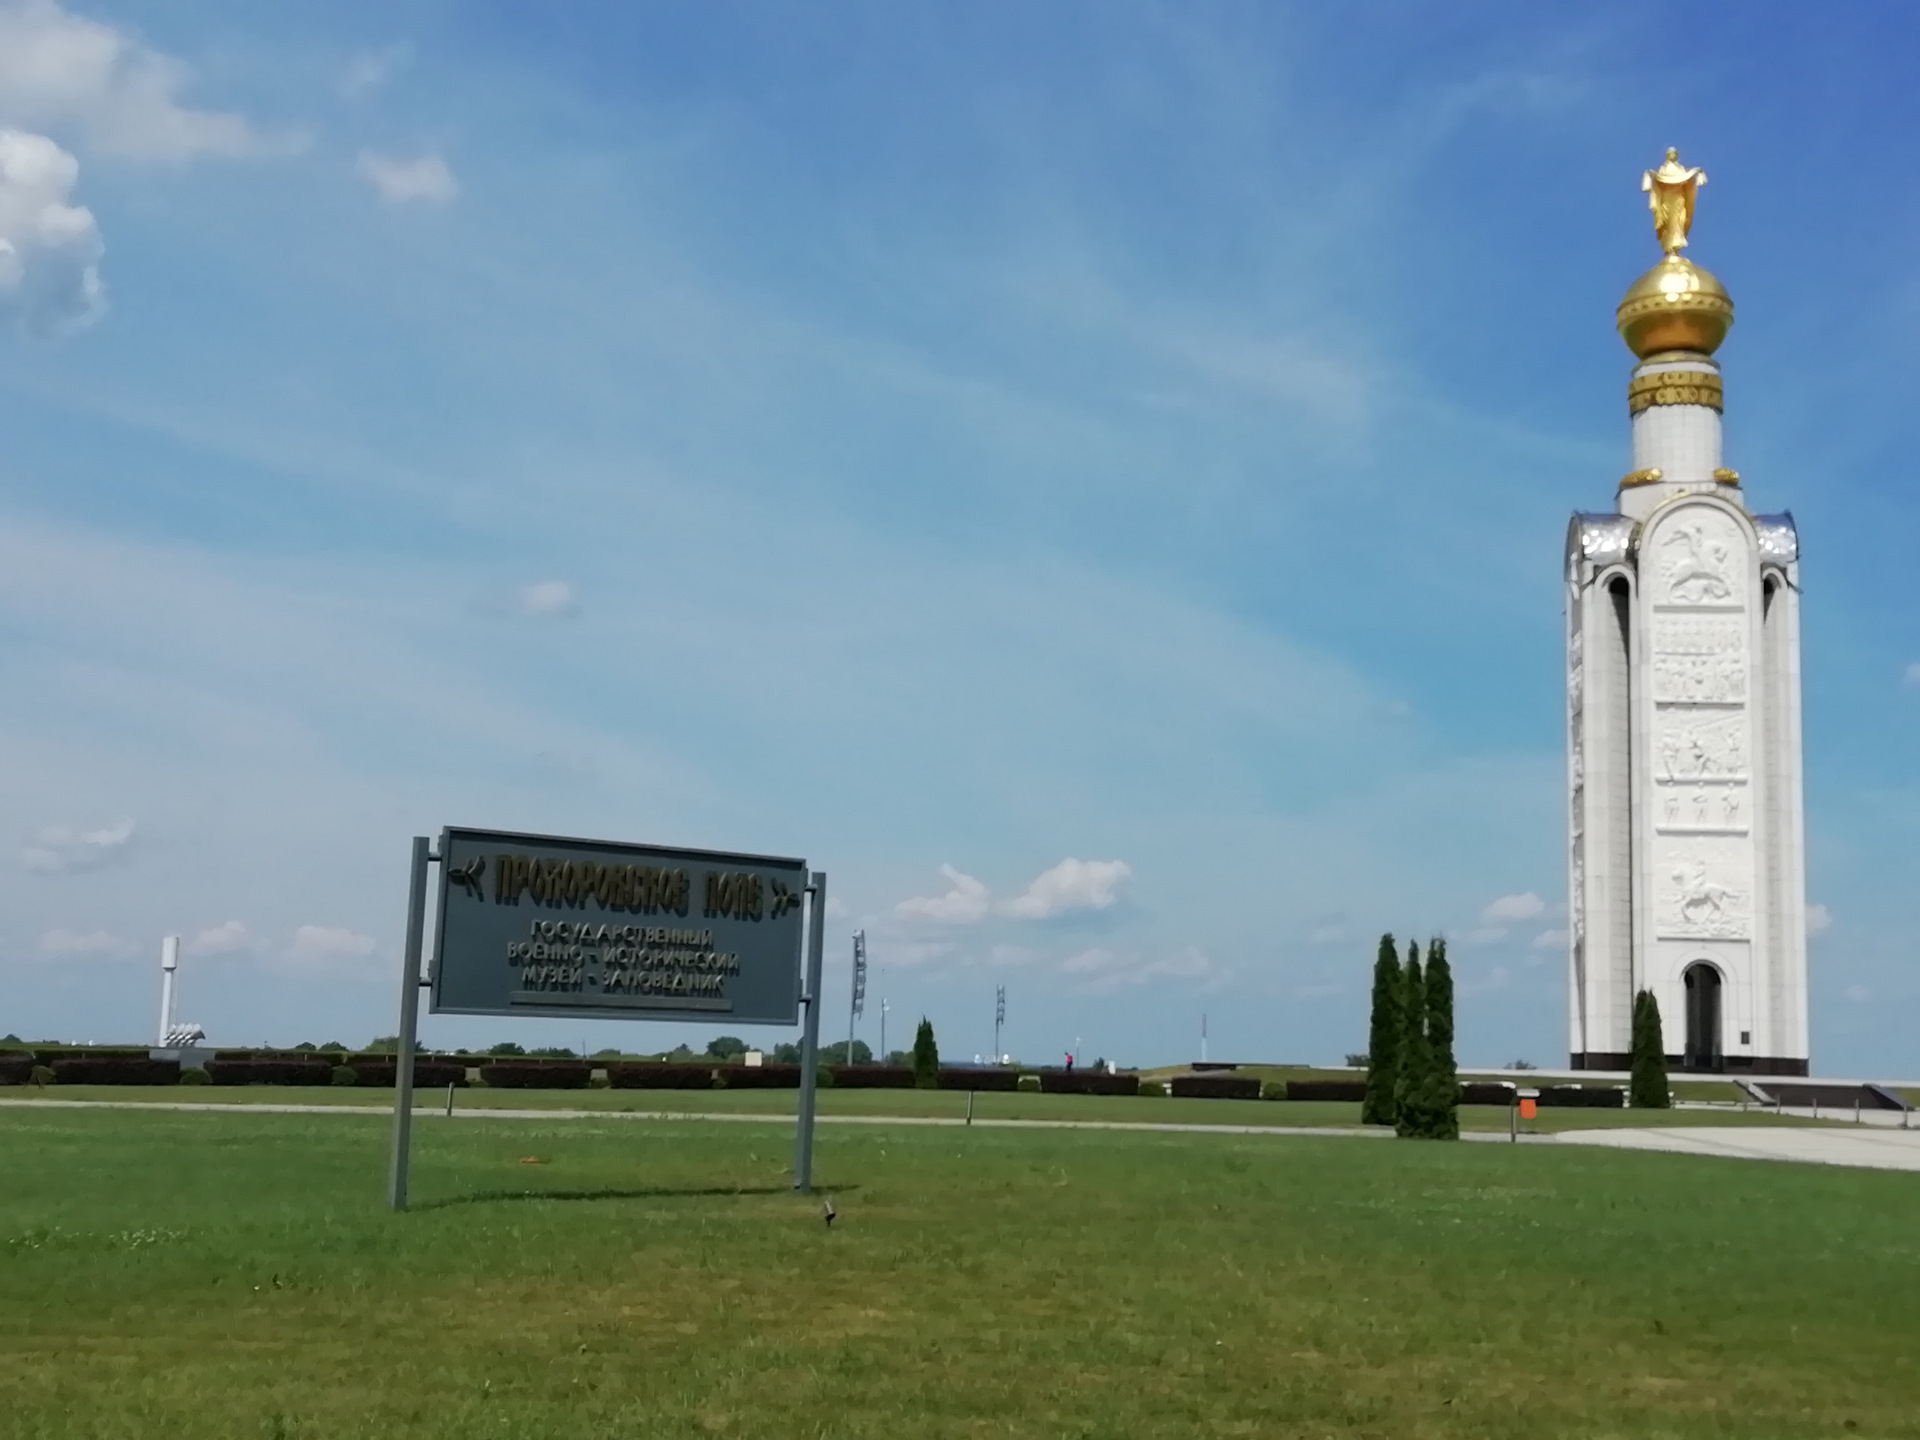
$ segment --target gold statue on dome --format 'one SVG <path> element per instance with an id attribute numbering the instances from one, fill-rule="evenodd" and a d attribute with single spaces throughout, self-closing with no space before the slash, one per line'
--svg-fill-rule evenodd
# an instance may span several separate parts
<path id="1" fill-rule="evenodd" d="M 1677 148 L 1669 147 L 1663 165 L 1643 174 L 1642 190 L 1648 194 L 1657 234 L 1666 254 L 1671 258 L 1688 245 L 1688 236 L 1693 218 L 1698 187 L 1707 183 L 1707 176 L 1701 168 L 1684 166 L 1679 161 Z"/>

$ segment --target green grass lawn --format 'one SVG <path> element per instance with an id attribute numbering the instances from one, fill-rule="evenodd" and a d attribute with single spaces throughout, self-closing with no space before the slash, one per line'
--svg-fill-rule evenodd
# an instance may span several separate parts
<path id="1" fill-rule="evenodd" d="M 1358 1103 L 1242 1101 L 1174 1098 L 985 1093 L 975 1096 L 974 1115 L 983 1120 L 1020 1119 L 1120 1124 L 1161 1123 L 1242 1126 L 1360 1126 Z M 539 1091 L 474 1088 L 455 1091 L 456 1109 L 551 1109 L 661 1113 L 725 1113 L 788 1116 L 795 1114 L 798 1092 L 783 1090 L 607 1090 Z M 47 1088 L 13 1087 L 0 1092 L 0 1100 L 92 1100 L 131 1104 L 161 1102 L 200 1104 L 310 1104 L 392 1108 L 392 1090 L 351 1087 L 140 1087 L 68 1085 Z M 817 1093 L 821 1115 L 959 1119 L 967 1113 L 967 1095 L 950 1091 L 824 1089 Z M 1619 1111 L 1544 1108 L 1524 1128 L 1536 1132 L 1588 1127 L 1758 1123 L 1809 1123 L 1755 1112 Z M 1459 1112 L 1463 1129 L 1505 1131 L 1509 1122 L 1505 1108 L 1465 1106 Z M 445 1090 L 416 1092 L 418 1107 L 443 1106 Z"/>
<path id="2" fill-rule="evenodd" d="M 1920 1436 L 1920 1236 L 1914 1176 L 1569 1148 L 1095 1131 L 825 1127 L 818 1170 L 840 1213 L 832 1230 L 788 1185 L 789 1134 L 734 1124 L 480 1121 L 418 1125 L 413 1213 L 381 1210 L 387 1128 L 377 1117 L 0 1109 L 0 1433 L 9 1439 L 483 1437 L 954 1436 L 1676 1437 Z"/>

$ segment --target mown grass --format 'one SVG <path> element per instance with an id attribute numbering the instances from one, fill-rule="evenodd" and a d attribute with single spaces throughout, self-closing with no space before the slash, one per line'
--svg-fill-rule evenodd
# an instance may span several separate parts
<path id="1" fill-rule="evenodd" d="M 841 1127 L 820 1132 L 819 1168 L 840 1216 L 829 1230 L 815 1201 L 789 1193 L 787 1136 L 731 1124 L 484 1121 L 419 1126 L 413 1214 L 380 1209 L 387 1128 L 373 1117 L 0 1110 L 0 1434 L 25 1439 L 340 1437 L 1066 1436 L 1603 1437 L 1920 1436 L 1920 1257 L 1915 1176 L 1574 1149 L 1138 1133 Z"/>
<path id="2" fill-rule="evenodd" d="M 975 1096 L 974 1116 L 982 1120 L 1028 1120 L 1112 1124 L 1162 1123 L 1262 1127 L 1358 1127 L 1361 1107 L 1356 1103 L 985 1093 Z M 782 1090 L 598 1090 L 544 1091 L 473 1088 L 455 1091 L 455 1109 L 567 1110 L 667 1114 L 708 1113 L 792 1116 L 797 1108 L 797 1092 Z M 393 1091 L 359 1087 L 175 1087 L 55 1086 L 0 1090 L 0 1101 L 83 1100 L 117 1103 L 294 1104 L 392 1109 Z M 950 1091 L 825 1089 L 818 1092 L 819 1113 L 830 1116 L 962 1119 L 967 1112 L 967 1095 Z M 1524 1128 L 1533 1132 L 1592 1127 L 1760 1123 L 1809 1123 L 1754 1111 L 1616 1111 L 1544 1108 Z M 1502 1107 L 1465 1106 L 1459 1112 L 1463 1130 L 1505 1131 L 1510 1120 Z M 416 1092 L 420 1110 L 443 1107 L 445 1090 Z"/>

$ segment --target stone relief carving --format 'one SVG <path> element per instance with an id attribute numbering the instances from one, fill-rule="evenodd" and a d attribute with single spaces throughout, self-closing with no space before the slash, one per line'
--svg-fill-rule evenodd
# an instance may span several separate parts
<path id="1" fill-rule="evenodd" d="M 1744 655 L 1718 656 L 1656 654 L 1653 659 L 1654 699 L 1664 703 L 1744 704 L 1748 695 L 1748 673 Z"/>
<path id="2" fill-rule="evenodd" d="M 1736 604 L 1740 597 L 1740 574 L 1745 558 L 1741 537 L 1726 518 L 1717 514 L 1673 523 L 1659 539 L 1661 591 L 1665 603 L 1679 605 Z"/>
<path id="3" fill-rule="evenodd" d="M 1658 744 L 1660 777 L 1668 781 L 1702 779 L 1743 778 L 1747 773 L 1745 716 L 1720 714 L 1684 719 L 1671 714 L 1662 716 Z"/>
<path id="4" fill-rule="evenodd" d="M 1743 843 L 1731 840 L 1695 840 L 1666 845 L 1656 877 L 1656 927 L 1662 935 L 1683 938 L 1749 939 L 1751 910 Z"/>

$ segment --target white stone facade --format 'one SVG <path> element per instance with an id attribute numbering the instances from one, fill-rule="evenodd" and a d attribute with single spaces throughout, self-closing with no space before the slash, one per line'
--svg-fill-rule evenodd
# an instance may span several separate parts
<path id="1" fill-rule="evenodd" d="M 1800 715 L 1798 551 L 1791 516 L 1753 516 L 1721 467 L 1721 413 L 1711 405 L 1655 403 L 1634 416 L 1635 483 L 1622 485 L 1616 514 L 1574 516 L 1567 551 L 1570 845 L 1570 1047 L 1576 1068 L 1622 1068 L 1630 1051 L 1633 996 L 1645 987 L 1659 998 L 1666 1052 L 1685 1068 L 1806 1074 L 1808 1048 Z M 1636 377 L 1677 369 L 1719 376 L 1710 357 L 1659 356 L 1636 369 Z"/>

